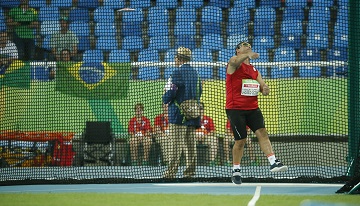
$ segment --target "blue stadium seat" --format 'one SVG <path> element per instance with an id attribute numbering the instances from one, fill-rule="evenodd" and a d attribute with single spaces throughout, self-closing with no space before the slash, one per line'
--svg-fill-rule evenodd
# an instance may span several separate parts
<path id="1" fill-rule="evenodd" d="M 186 47 L 192 50 L 193 49 L 196 47 L 196 43 L 195 36 L 191 35 L 179 35 L 175 37 L 175 48 L 177 48 L 183 46 L 181 47 Z"/>
<path id="2" fill-rule="evenodd" d="M 261 74 L 262 78 L 270 78 L 270 75 L 268 75 L 268 71 L 266 67 L 259 66 L 261 67 L 256 66 L 255 68 L 257 69 L 260 74 Z"/>
<path id="3" fill-rule="evenodd" d="M 213 62 L 212 54 L 210 50 L 198 48 L 197 48 L 192 51 L 192 62 Z M 213 78 L 213 66 L 205 65 L 200 65 L 195 67 L 198 72 L 201 79 L 209 79 Z"/>
<path id="4" fill-rule="evenodd" d="M 202 0 L 182 0 L 182 6 L 190 7 L 193 8 L 197 9 L 203 7 L 204 5 L 204 1 Z"/>
<path id="5" fill-rule="evenodd" d="M 247 25 L 250 21 L 251 16 L 250 15 L 250 11 L 246 9 L 243 7 L 231 7 L 230 9 L 229 7 L 228 24 L 233 23 L 237 24 L 238 25 L 243 25 L 243 24 Z"/>
<path id="6" fill-rule="evenodd" d="M 297 35 L 299 36 L 303 34 L 302 23 L 302 21 L 300 20 L 286 20 L 282 21 L 280 29 L 282 35 Z"/>
<path id="7" fill-rule="evenodd" d="M 327 7 L 311 7 L 309 11 L 309 18 L 308 16 L 309 22 L 316 21 L 330 21 L 330 9 Z"/>
<path id="8" fill-rule="evenodd" d="M 149 37 L 158 36 L 162 36 L 169 35 L 169 26 L 168 22 L 152 22 L 154 23 L 149 23 L 148 28 L 148 35 Z"/>
<path id="9" fill-rule="evenodd" d="M 168 10 L 162 7 L 161 7 L 155 6 L 157 7 L 150 7 L 148 11 L 148 14 L 147 19 L 149 23 L 168 23 L 169 21 L 169 14 Z"/>
<path id="10" fill-rule="evenodd" d="M 275 47 L 274 38 L 273 36 L 255 36 L 253 39 L 253 48 L 262 49 L 273 49 Z"/>
<path id="11" fill-rule="evenodd" d="M 90 21 L 90 17 L 89 10 L 85 8 L 76 8 L 78 7 L 71 9 L 69 12 L 69 21 L 79 21 L 88 22 Z"/>
<path id="12" fill-rule="evenodd" d="M 159 7 L 165 8 L 168 9 L 176 9 L 178 5 L 178 1 L 176 0 L 156 0 L 156 6 Z"/>
<path id="13" fill-rule="evenodd" d="M 211 51 L 211 52 L 215 52 L 220 50 L 224 48 L 224 44 L 222 36 L 219 34 L 206 34 L 208 35 L 204 35 L 202 39 L 201 46 L 202 49 L 207 49 Z"/>
<path id="14" fill-rule="evenodd" d="M 160 68 L 157 66 L 140 66 L 139 69 L 138 78 L 142 80 L 155 80 L 160 78 Z M 145 49 L 147 50 L 142 50 L 139 52 L 138 61 L 141 62 L 159 62 L 160 60 L 159 56 L 158 51 L 150 49 Z"/>
<path id="15" fill-rule="evenodd" d="M 337 3 L 340 8 L 347 8 L 349 4 L 349 0 L 337 0 Z"/>
<path id="16" fill-rule="evenodd" d="M 116 36 L 116 30 L 115 23 L 101 22 L 98 23 L 96 23 L 95 28 L 95 29 L 94 33 L 96 37 L 103 36 Z"/>
<path id="17" fill-rule="evenodd" d="M 238 44 L 239 43 L 243 41 L 248 41 L 248 37 L 249 36 L 245 35 L 239 34 L 241 35 L 228 35 L 227 37 L 226 44 L 226 48 L 231 49 L 235 49 Z"/>
<path id="18" fill-rule="evenodd" d="M 239 0 L 234 0 L 234 7 L 242 7 L 248 9 L 252 9 L 256 8 L 256 1 L 251 1 L 253 0 L 249 1 Z"/>
<path id="19" fill-rule="evenodd" d="M 192 36 L 196 35 L 196 30 L 195 23 L 193 22 L 176 22 L 174 32 L 175 36 L 186 35 L 192 35 Z"/>
<path id="20" fill-rule="evenodd" d="M 175 57 L 177 48 L 175 50 L 175 48 L 173 49 L 168 49 L 165 54 L 164 62 L 174 62 Z"/>
<path id="21" fill-rule="evenodd" d="M 86 50 L 90 50 L 91 46 L 90 41 L 90 37 L 88 36 L 79 36 L 78 38 L 79 42 L 78 47 L 78 51 L 82 52 Z"/>
<path id="22" fill-rule="evenodd" d="M 137 9 L 137 10 L 130 12 L 123 12 L 122 15 L 122 27 L 121 31 L 123 36 L 136 35 L 142 35 L 142 23 L 144 20 L 144 15 L 142 10 Z"/>
<path id="23" fill-rule="evenodd" d="M 99 0 L 77 0 L 77 7 L 82 8 L 94 9 L 100 6 Z"/>
<path id="24" fill-rule="evenodd" d="M 130 0 L 130 8 L 145 9 L 149 8 L 150 6 L 151 8 L 151 1 L 149 0 Z M 129 13 L 131 13 L 130 11 Z"/>
<path id="25" fill-rule="evenodd" d="M 270 22 L 268 21 L 274 22 L 276 19 L 276 12 L 274 8 L 268 7 L 259 7 L 257 8 L 256 8 L 254 16 L 254 21 L 257 22 L 265 21 Z"/>
<path id="26" fill-rule="evenodd" d="M 333 5 L 333 0 L 312 0 L 312 7 L 332 7 Z"/>
<path id="27" fill-rule="evenodd" d="M 321 61 L 321 54 L 319 50 L 318 49 L 314 49 L 302 48 L 304 49 L 300 49 L 299 54 L 299 60 L 302 61 Z"/>
<path id="28" fill-rule="evenodd" d="M 168 35 L 157 35 L 159 36 L 154 36 L 150 37 L 150 40 L 148 48 L 154 50 L 156 50 L 162 52 L 166 51 L 166 50 L 170 49 L 170 40 Z"/>
<path id="29" fill-rule="evenodd" d="M 292 61 L 296 61 L 296 54 L 295 49 L 287 47 L 286 48 L 278 47 L 280 48 L 276 48 L 274 52 L 274 60 L 275 62 Z"/>
<path id="30" fill-rule="evenodd" d="M 131 52 L 137 52 L 143 49 L 144 48 L 144 44 L 143 40 L 141 36 L 126 36 L 123 38 L 122 45 L 122 49 L 125 49 L 130 51 Z"/>
<path id="31" fill-rule="evenodd" d="M 247 36 L 249 35 L 249 31 L 248 24 L 239 24 L 238 22 L 234 21 L 235 22 L 230 22 L 228 23 L 226 31 L 227 35 L 239 35 L 239 34 Z"/>
<path id="32" fill-rule="evenodd" d="M 94 11 L 94 17 L 93 17 L 95 22 L 102 22 L 113 23 L 115 22 L 115 18 L 114 9 L 107 7 L 103 7 L 103 6 L 101 7 L 97 7 Z"/>
<path id="33" fill-rule="evenodd" d="M 347 49 L 348 47 L 348 35 L 346 34 L 339 34 L 334 36 L 334 42 L 332 46 L 334 48 L 342 48 Z"/>
<path id="34" fill-rule="evenodd" d="M 317 66 L 300 66 L 299 69 L 299 77 L 321 77 L 321 68 Z"/>
<path id="35" fill-rule="evenodd" d="M 69 30 L 75 33 L 78 37 L 83 36 L 90 36 L 90 26 L 88 22 L 78 21 L 73 21 L 75 22 L 70 22 L 69 26 Z"/>
<path id="36" fill-rule="evenodd" d="M 259 54 L 259 58 L 251 60 L 251 64 L 252 62 L 254 66 L 256 63 L 260 63 L 269 62 L 269 54 L 267 49 L 259 48 L 260 49 L 254 48 L 253 47 L 253 51 L 257 52 Z M 257 66 L 257 65 L 254 67 L 260 71 L 267 71 L 267 67 L 265 66 Z M 265 72 L 261 72 L 264 73 L 265 75 Z M 235 53 L 235 50 L 234 51 Z M 267 72 L 266 73 L 267 75 Z"/>
<path id="37" fill-rule="evenodd" d="M 51 0 L 51 6 L 61 8 L 68 8 L 72 7 L 73 1 L 74 0 Z"/>
<path id="38" fill-rule="evenodd" d="M 301 20 L 301 21 L 305 19 L 305 16 L 303 8 L 295 7 L 284 7 L 283 14 L 283 20 Z"/>
<path id="39" fill-rule="evenodd" d="M 307 4 L 308 0 L 286 0 L 285 3 L 285 7 L 291 7 L 302 8 L 306 7 L 308 3 Z"/>
<path id="40" fill-rule="evenodd" d="M 128 50 L 117 49 L 115 50 L 111 50 L 109 54 L 109 62 L 115 63 L 118 62 L 129 62 L 131 61 L 130 54 Z"/>
<path id="41" fill-rule="evenodd" d="M 348 22 L 347 24 L 336 22 L 334 28 L 334 35 L 348 35 L 348 31 L 349 27 Z"/>
<path id="42" fill-rule="evenodd" d="M 328 35 L 329 33 L 328 22 L 322 21 L 311 21 L 313 22 L 308 22 L 306 33 L 309 34 L 317 34 Z"/>
<path id="43" fill-rule="evenodd" d="M 347 62 L 348 60 L 348 53 L 347 49 L 345 49 L 339 48 L 341 49 L 335 48 L 337 49 L 329 49 L 327 52 L 327 61 L 340 61 Z M 332 66 L 328 66 L 327 69 L 327 76 L 336 76 L 343 77 L 347 76 L 347 72 L 348 70 L 347 66 L 346 66 L 339 64 L 334 63 L 334 65 Z"/>
<path id="44" fill-rule="evenodd" d="M 259 6 L 270 7 L 277 8 L 281 7 L 281 1 L 279 0 L 260 0 Z"/>
<path id="45" fill-rule="evenodd" d="M 29 7 L 33 8 L 37 8 L 38 9 L 42 7 L 46 7 L 49 6 L 46 1 L 47 0 L 29 0 Z"/>
<path id="46" fill-rule="evenodd" d="M 294 74 L 293 68 L 291 67 L 275 67 L 271 68 L 271 77 L 274 78 L 292 78 Z"/>
<path id="47" fill-rule="evenodd" d="M 118 49 L 118 43 L 115 37 L 116 36 L 101 36 L 96 39 L 96 49 L 108 52 L 111 50 L 115 50 Z"/>
<path id="48" fill-rule="evenodd" d="M 300 49 L 302 45 L 302 43 L 301 36 L 299 35 L 293 35 L 289 34 L 291 35 L 282 35 L 281 38 L 281 44 L 280 42 L 281 47 L 291 47 L 295 49 Z"/>
<path id="49" fill-rule="evenodd" d="M 329 35 L 317 34 L 311 34 L 307 36 L 306 45 L 307 48 L 327 49 L 329 47 L 328 36 Z"/>
<path id="50" fill-rule="evenodd" d="M 39 21 L 58 21 L 60 18 L 60 12 L 58 7 L 42 7 L 39 9 L 39 13 L 38 17 Z"/>
<path id="51" fill-rule="evenodd" d="M 210 6 L 206 6 L 202 8 L 201 13 L 201 29 L 200 34 L 203 35 L 211 33 L 216 34 L 221 34 L 221 23 L 223 19 L 222 16 L 222 11 L 220 7 Z"/>
<path id="52" fill-rule="evenodd" d="M 20 0 L 1 0 L 0 3 L 0 7 L 10 8 L 17 7 L 20 5 Z"/>
<path id="53" fill-rule="evenodd" d="M 196 9 L 191 7 L 185 7 L 183 6 L 176 9 L 175 20 L 177 22 L 196 22 L 197 20 L 197 18 Z"/>
<path id="54" fill-rule="evenodd" d="M 210 6 L 215 6 L 225 9 L 230 8 L 231 4 L 231 1 L 229 0 L 210 0 L 209 3 Z"/>
<path id="55" fill-rule="evenodd" d="M 275 33 L 274 22 L 272 21 L 255 21 L 254 24 L 254 36 L 270 35 L 274 35 Z"/>
<path id="56" fill-rule="evenodd" d="M 45 49 L 47 51 L 51 51 L 50 43 L 51 37 L 51 35 L 46 35 L 48 36 L 44 36 L 42 39 L 42 44 L 41 48 Z"/>
<path id="57" fill-rule="evenodd" d="M 91 62 L 95 63 L 99 62 L 103 62 L 104 58 L 103 52 L 100 50 L 86 50 L 83 54 L 83 62 Z"/>
<path id="58" fill-rule="evenodd" d="M 50 20 L 48 21 L 42 21 L 40 24 L 40 34 L 43 36 L 52 35 L 50 34 L 56 33 L 60 31 L 60 24 L 58 20 Z"/>
<path id="59" fill-rule="evenodd" d="M 223 49 L 219 51 L 219 55 L 218 60 L 220 62 L 228 62 L 231 57 L 235 55 L 235 49 Z M 226 66 L 222 66 L 224 67 L 220 67 L 218 71 L 218 75 L 219 79 L 223 80 L 226 79 Z"/>
<path id="60" fill-rule="evenodd" d="M 125 4 L 126 0 L 104 0 L 103 5 L 110 8 L 114 9 L 118 9 L 125 8 Z"/>

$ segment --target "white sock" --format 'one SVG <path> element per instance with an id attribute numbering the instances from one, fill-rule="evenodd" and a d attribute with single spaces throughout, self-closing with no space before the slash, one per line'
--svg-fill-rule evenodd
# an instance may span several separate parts
<path id="1" fill-rule="evenodd" d="M 270 165 L 273 165 L 275 162 L 276 158 L 274 154 L 270 156 L 268 156 L 268 159 L 270 163 Z"/>
<path id="2" fill-rule="evenodd" d="M 240 164 L 238 165 L 233 165 L 233 169 L 240 169 Z"/>

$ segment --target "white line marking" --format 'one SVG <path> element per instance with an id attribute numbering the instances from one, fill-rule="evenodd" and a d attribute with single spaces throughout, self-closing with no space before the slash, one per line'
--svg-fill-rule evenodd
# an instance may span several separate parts
<path id="1" fill-rule="evenodd" d="M 257 186 L 255 192 L 255 193 L 253 197 L 250 201 L 247 206 L 255 206 L 255 205 L 257 201 L 260 197 L 261 186 Z"/>
<path id="2" fill-rule="evenodd" d="M 252 187 L 256 186 L 271 187 L 317 187 L 335 187 L 335 188 L 344 186 L 342 185 L 344 184 L 331 184 L 303 183 L 243 183 L 242 182 L 241 187 Z M 168 186 L 181 187 L 188 186 L 192 187 L 196 186 L 201 187 L 218 186 L 222 187 L 221 186 L 225 187 L 232 186 L 236 187 L 239 185 L 235 185 L 232 183 L 156 183 L 152 185 L 159 186 Z"/>

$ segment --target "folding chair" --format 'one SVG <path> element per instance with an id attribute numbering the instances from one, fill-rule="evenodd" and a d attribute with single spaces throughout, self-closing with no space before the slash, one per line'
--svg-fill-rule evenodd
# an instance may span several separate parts
<path id="1" fill-rule="evenodd" d="M 111 127 L 111 123 L 107 121 L 104 122 L 98 121 L 93 122 L 89 121 L 86 123 L 86 127 L 82 137 L 84 147 L 83 148 L 83 165 L 89 164 L 96 165 L 104 165 L 104 163 L 109 166 L 114 166 L 115 152 L 114 145 L 115 145 Z"/>

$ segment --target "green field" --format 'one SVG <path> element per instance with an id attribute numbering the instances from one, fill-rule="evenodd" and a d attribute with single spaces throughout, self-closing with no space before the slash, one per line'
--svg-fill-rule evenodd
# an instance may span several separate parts
<path id="1" fill-rule="evenodd" d="M 174 194 L 110 194 L 88 193 L 58 193 L 56 194 L 0 194 L 1 204 L 3 206 L 40 206 L 44 205 L 49 206 L 97 206 L 101 205 L 105 206 L 118 206 L 122 205 L 131 206 L 184 206 L 218 206 L 222 205 L 231 206 L 240 206 L 247 205 L 252 198 L 252 195 L 196 195 Z M 334 203 L 346 203 L 350 205 L 359 205 L 360 201 L 360 195 L 339 195 L 317 196 L 282 195 L 261 195 L 259 200 L 256 202 L 256 206 L 291 206 L 300 205 L 301 202 L 307 200 L 329 203 L 329 206 L 337 204 Z"/>

